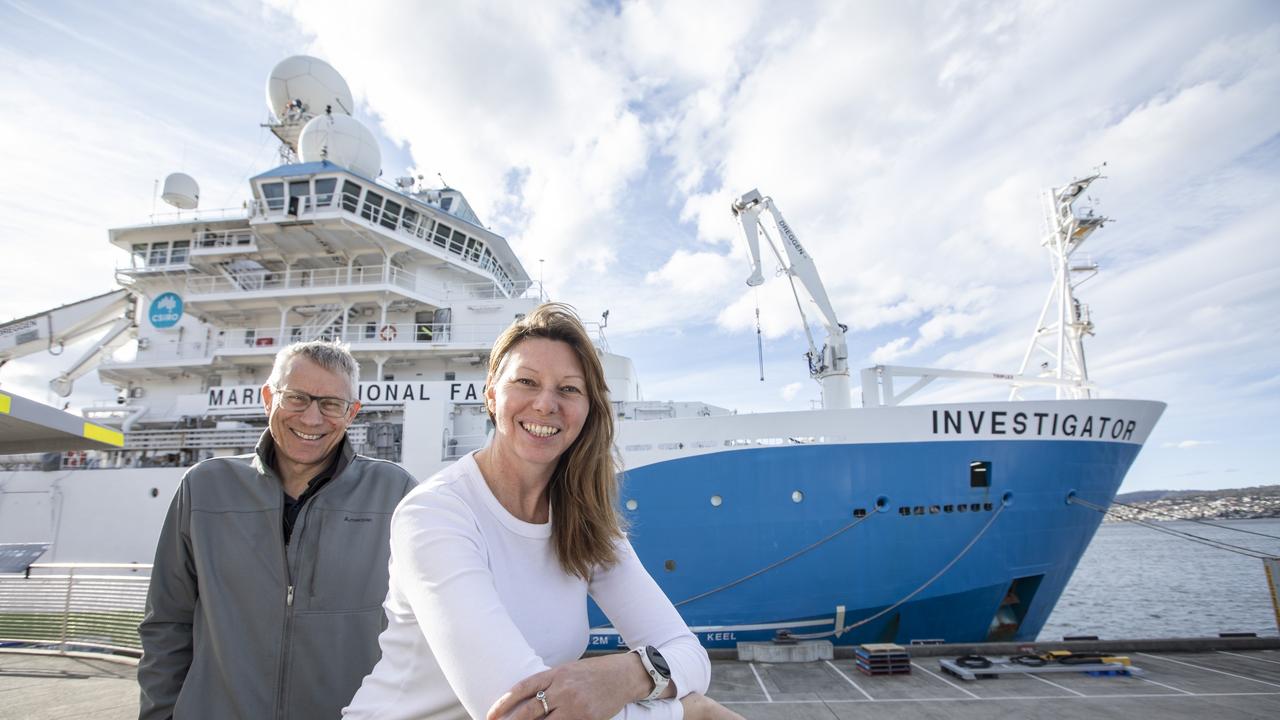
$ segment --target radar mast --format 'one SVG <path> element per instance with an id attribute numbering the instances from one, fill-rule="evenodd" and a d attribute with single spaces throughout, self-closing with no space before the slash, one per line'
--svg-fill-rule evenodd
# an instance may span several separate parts
<path id="1" fill-rule="evenodd" d="M 1027 377 L 1028 370 L 1039 359 L 1039 371 L 1035 376 L 1065 381 L 1055 386 L 1056 399 L 1092 397 L 1082 337 L 1093 334 L 1094 327 L 1088 307 L 1075 298 L 1075 289 L 1097 273 L 1098 266 L 1086 257 L 1074 261 L 1074 254 L 1093 232 L 1111 219 L 1094 213 L 1092 207 L 1077 209 L 1076 205 L 1090 184 L 1103 177 L 1100 171 L 1061 187 L 1046 189 L 1042 196 L 1048 232 L 1042 244 L 1048 252 L 1054 279 L 1016 377 Z M 1022 385 L 1015 380 L 1009 399 L 1021 399 Z"/>

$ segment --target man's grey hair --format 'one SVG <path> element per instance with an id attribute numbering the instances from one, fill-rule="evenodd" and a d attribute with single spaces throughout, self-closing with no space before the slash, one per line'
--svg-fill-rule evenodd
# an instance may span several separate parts
<path id="1" fill-rule="evenodd" d="M 270 387 L 278 390 L 292 359 L 301 356 L 338 375 L 347 377 L 350 387 L 351 400 L 358 398 L 359 365 L 349 350 L 347 343 L 318 340 L 305 342 L 295 343 L 283 348 L 277 353 L 272 370 L 267 382 Z"/>

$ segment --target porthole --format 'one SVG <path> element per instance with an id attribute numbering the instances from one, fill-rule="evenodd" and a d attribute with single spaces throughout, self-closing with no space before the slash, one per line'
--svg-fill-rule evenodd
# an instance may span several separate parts
<path id="1" fill-rule="evenodd" d="M 956 507 L 957 511 L 962 513 L 968 511 L 968 505 L 966 504 L 960 504 Z"/>
<path id="2" fill-rule="evenodd" d="M 666 560 L 664 563 L 664 569 L 668 572 L 673 572 L 676 568 L 676 562 L 673 560 Z"/>
<path id="3" fill-rule="evenodd" d="M 721 507 L 723 500 L 720 495 L 712 495 L 710 498 L 710 504 L 714 507 Z"/>
<path id="4" fill-rule="evenodd" d="M 940 505 L 930 505 L 929 508 L 929 514 L 938 514 L 941 510 Z"/>
<path id="5" fill-rule="evenodd" d="M 866 509 L 862 508 L 857 508 L 853 510 L 853 517 L 857 518 L 861 518 L 866 517 L 867 513 Z"/>
<path id="6" fill-rule="evenodd" d="M 946 513 L 952 513 L 954 510 L 954 505 L 950 504 L 943 505 L 943 511 Z"/>
<path id="7" fill-rule="evenodd" d="M 982 508 L 981 504 L 977 503 L 973 503 L 969 505 L 971 512 L 979 512 Z"/>
<path id="8" fill-rule="evenodd" d="M 912 510 L 914 515 L 923 515 L 925 512 L 924 506 L 914 506 Z"/>
<path id="9" fill-rule="evenodd" d="M 804 499 L 804 495 L 802 491 L 796 490 L 791 495 L 791 499 L 793 503 L 801 503 Z"/>
<path id="10" fill-rule="evenodd" d="M 983 504 L 983 509 L 986 511 L 991 511 L 993 507 L 991 502 L 987 502 Z"/>
<path id="11" fill-rule="evenodd" d="M 638 507 L 638 502 L 634 499 L 628 499 L 625 504 L 626 509 L 632 511 L 636 510 Z"/>
<path id="12" fill-rule="evenodd" d="M 899 514 L 903 516 L 908 516 L 912 513 L 910 507 L 906 506 L 901 506 L 899 509 Z"/>
<path id="13" fill-rule="evenodd" d="M 150 491 L 150 496 L 154 498 L 158 497 L 159 493 L 158 488 L 157 488 L 152 487 Z"/>

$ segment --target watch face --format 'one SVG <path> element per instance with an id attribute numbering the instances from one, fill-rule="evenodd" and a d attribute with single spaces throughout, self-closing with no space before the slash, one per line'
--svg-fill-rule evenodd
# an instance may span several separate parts
<path id="1" fill-rule="evenodd" d="M 654 668 L 665 678 L 669 678 L 671 674 L 669 666 L 666 660 L 656 648 L 648 647 L 646 651 L 649 659 Z"/>

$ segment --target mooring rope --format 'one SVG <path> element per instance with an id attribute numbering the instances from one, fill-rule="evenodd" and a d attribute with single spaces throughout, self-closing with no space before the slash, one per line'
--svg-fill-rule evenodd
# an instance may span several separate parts
<path id="1" fill-rule="evenodd" d="M 1111 515 L 1121 520 L 1132 523 L 1207 546 L 1258 559 L 1265 559 L 1274 556 L 1262 551 L 1192 534 L 1187 532 L 1159 526 L 1152 522 L 1125 516 L 1123 512 L 1114 510 L 1084 500 L 1073 495 L 1068 498 L 1068 502 L 1080 505 L 1107 515 Z"/>
<path id="2" fill-rule="evenodd" d="M 871 622 L 903 605 L 938 580 L 970 550 L 992 525 L 1008 505 L 1002 502 L 988 521 L 966 545 L 963 549 L 936 573 L 921 585 L 891 605 L 872 615 L 842 628 L 820 633 L 798 634 L 792 634 L 791 637 L 801 640 L 819 639 L 839 635 Z"/>
<path id="3" fill-rule="evenodd" d="M 680 607 L 731 588 L 783 565 L 811 551 L 864 522 L 877 512 L 871 511 L 862 517 L 848 523 L 835 531 L 813 543 L 785 557 L 751 573 L 711 589 L 678 602 L 674 603 L 674 607 Z"/>
<path id="4" fill-rule="evenodd" d="M 772 570 L 793 560 L 834 539 L 864 522 L 877 513 L 875 508 L 863 516 L 848 523 L 813 543 L 779 560 L 741 577 L 675 603 L 672 605 L 678 608 L 726 590 Z M 612 627 L 612 622 L 592 627 L 593 630 Z M 881 505 L 874 506 L 878 509 Z"/>
<path id="5" fill-rule="evenodd" d="M 1272 535 L 1246 529 L 1222 525 L 1197 518 L 1183 518 L 1172 513 L 1152 508 L 1145 508 L 1141 506 L 1113 500 L 1112 505 L 1124 507 L 1134 511 L 1155 513 L 1172 519 L 1206 525 L 1212 527 L 1253 535 L 1275 540 L 1280 540 L 1280 536 Z"/>

